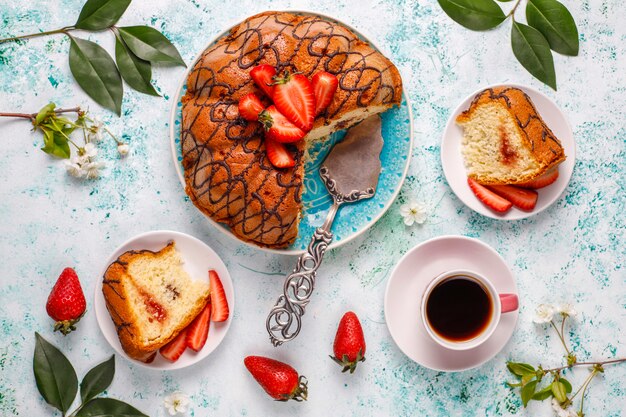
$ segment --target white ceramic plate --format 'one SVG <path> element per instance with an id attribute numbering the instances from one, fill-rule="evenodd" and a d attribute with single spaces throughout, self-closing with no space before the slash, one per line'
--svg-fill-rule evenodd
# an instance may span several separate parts
<path id="1" fill-rule="evenodd" d="M 477 94 L 486 89 L 501 86 L 499 85 L 486 86 L 467 96 L 452 113 L 448 121 L 443 135 L 441 147 L 441 156 L 444 174 L 452 190 L 463 203 L 478 213 L 495 219 L 506 220 L 517 220 L 526 218 L 539 213 L 554 203 L 561 195 L 570 181 L 575 163 L 576 146 L 571 128 L 565 116 L 552 100 L 542 93 L 529 87 L 513 84 L 505 85 L 520 88 L 530 97 L 540 115 L 556 136 L 560 140 L 565 152 L 567 159 L 559 165 L 559 177 L 556 182 L 547 187 L 537 190 L 539 195 L 536 208 L 530 212 L 520 210 L 514 207 L 504 214 L 500 214 L 490 209 L 477 199 L 467 184 L 467 174 L 461 150 L 461 143 L 463 135 L 463 129 L 455 123 L 456 117 L 462 112 L 469 108 L 471 102 Z"/>
<path id="2" fill-rule="evenodd" d="M 97 321 L 104 336 L 109 343 L 120 355 L 133 362 L 155 370 L 170 370 L 183 368 L 194 364 L 207 356 L 218 347 L 226 335 L 231 324 L 234 308 L 234 291 L 231 278 L 225 265 L 216 253 L 203 242 L 194 237 L 183 233 L 172 231 L 153 231 L 138 235 L 125 242 L 116 249 L 106 261 L 101 271 L 99 280 L 95 289 L 95 309 Z M 130 358 L 123 350 L 117 335 L 115 326 L 108 312 L 102 292 L 102 278 L 109 265 L 113 262 L 123 253 L 129 250 L 140 250 L 144 249 L 155 251 L 162 249 L 168 242 L 174 240 L 176 243 L 176 247 L 184 262 L 184 267 L 193 279 L 205 279 L 208 283 L 208 273 L 210 269 L 216 270 L 223 285 L 229 306 L 230 314 L 227 321 L 220 323 L 210 322 L 209 335 L 205 346 L 198 352 L 187 349 L 177 361 L 172 363 L 166 360 L 158 353 L 153 363 L 147 364 Z"/>
<path id="3" fill-rule="evenodd" d="M 408 171 L 413 143 L 413 119 L 409 99 L 404 89 L 401 107 L 388 110 L 381 115 L 383 119 L 383 136 L 385 143 L 381 152 L 382 169 L 375 196 L 355 204 L 344 206 L 337 216 L 333 225 L 333 240 L 328 249 L 333 249 L 361 235 L 379 220 L 392 205 L 400 190 Z M 319 167 L 334 143 L 342 139 L 345 131 L 333 133 L 329 141 L 319 142 L 310 148 L 309 155 L 316 155 L 305 164 L 306 179 L 302 198 L 304 207 L 299 226 L 298 234 L 294 243 L 288 247 L 280 249 L 268 248 L 240 239 L 225 225 L 217 222 L 207 215 L 207 220 L 219 230 L 239 242 L 264 251 L 288 255 L 299 255 L 305 252 L 314 232 L 324 221 L 332 202 L 318 174 Z M 182 152 L 180 143 L 182 119 L 182 98 L 185 94 L 188 75 L 205 50 L 232 30 L 228 28 L 210 41 L 189 66 L 181 80 L 170 112 L 170 142 L 173 161 L 183 190 L 186 186 L 182 164 Z M 288 12 L 319 16 L 347 27 L 375 48 L 379 49 L 364 33 L 337 19 L 320 13 L 298 10 L 284 10 Z M 386 51 L 382 51 L 387 56 L 391 55 Z"/>
<path id="4" fill-rule="evenodd" d="M 458 269 L 471 270 L 483 275 L 489 279 L 500 293 L 517 293 L 514 277 L 501 256 L 492 248 L 479 240 L 462 236 L 443 236 L 426 241 L 409 250 L 401 259 L 392 272 L 386 288 L 384 303 L 385 319 L 392 338 L 400 349 L 411 359 L 421 365 L 438 371 L 462 371 L 479 366 L 494 357 L 507 343 L 514 331 L 518 315 L 517 311 L 504 314 L 492 336 L 482 345 L 466 351 L 457 351 L 444 348 L 429 337 L 420 315 L 420 304 L 422 295 L 430 281 L 444 272 Z"/>

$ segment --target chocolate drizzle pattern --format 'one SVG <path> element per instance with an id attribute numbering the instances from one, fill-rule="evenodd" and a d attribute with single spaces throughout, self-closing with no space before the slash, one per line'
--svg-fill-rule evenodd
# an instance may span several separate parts
<path id="1" fill-rule="evenodd" d="M 183 99 L 181 141 L 187 193 L 198 208 L 217 221 L 227 224 L 237 236 L 264 246 L 281 247 L 289 245 L 296 238 L 303 188 L 305 141 L 288 146 L 295 156 L 296 167 L 280 171 L 272 166 L 266 156 L 262 129 L 259 123 L 244 121 L 238 114 L 237 106 L 239 98 L 251 92 L 262 95 L 248 74 L 254 66 L 266 63 L 277 67 L 277 71 L 301 72 L 309 77 L 322 69 L 338 76 L 339 84 L 338 91 L 328 109 L 316 119 L 314 129 L 340 121 L 347 113 L 366 107 L 399 105 L 401 98 L 401 80 L 398 72 L 391 62 L 345 27 L 321 17 L 280 12 L 267 12 L 251 17 L 237 26 L 203 53 L 190 73 L 187 82 L 187 93 Z"/>

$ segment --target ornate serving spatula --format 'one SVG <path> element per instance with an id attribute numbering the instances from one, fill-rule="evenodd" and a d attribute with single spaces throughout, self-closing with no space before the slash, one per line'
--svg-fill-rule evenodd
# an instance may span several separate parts
<path id="1" fill-rule="evenodd" d="M 282 293 L 266 320 L 266 327 L 274 346 L 280 346 L 285 342 L 293 339 L 299 334 L 305 309 L 313 292 L 317 270 L 320 266 L 325 252 L 334 237 L 331 229 L 335 217 L 341 205 L 374 197 L 381 168 L 380 155 L 383 145 L 380 116 L 374 115 L 349 130 L 343 141 L 334 146 L 322 165 L 319 172 L 322 180 L 333 199 L 333 203 L 323 225 L 316 229 L 305 253 L 299 257 L 296 267 L 286 279 Z"/>

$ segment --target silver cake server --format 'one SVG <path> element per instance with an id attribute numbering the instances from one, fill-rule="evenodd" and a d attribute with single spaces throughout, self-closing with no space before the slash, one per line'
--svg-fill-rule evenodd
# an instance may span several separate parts
<path id="1" fill-rule="evenodd" d="M 287 276 L 281 295 L 267 317 L 266 327 L 273 345 L 280 346 L 285 342 L 293 339 L 299 334 L 305 309 L 313 292 L 317 270 L 321 265 L 325 251 L 333 239 L 332 226 L 335 217 L 341 205 L 374 197 L 381 168 L 380 155 L 383 145 L 380 116 L 376 115 L 365 120 L 348 131 L 343 141 L 334 146 L 319 170 L 320 176 L 333 200 L 333 204 L 322 226 L 316 229 L 305 253 L 299 257 L 296 267 L 291 274 Z"/>

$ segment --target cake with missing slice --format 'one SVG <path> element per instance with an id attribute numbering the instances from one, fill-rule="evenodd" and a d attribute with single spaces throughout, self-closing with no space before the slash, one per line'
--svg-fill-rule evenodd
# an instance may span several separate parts
<path id="1" fill-rule="evenodd" d="M 402 81 L 398 71 L 391 61 L 348 28 L 328 18 L 309 14 L 269 11 L 252 16 L 233 28 L 204 51 L 190 72 L 187 81 L 187 90 L 182 102 L 181 150 L 187 194 L 198 209 L 216 221 L 227 225 L 238 238 L 266 247 L 281 248 L 288 246 L 296 239 L 301 212 L 305 174 L 304 165 L 308 144 L 324 138 L 335 131 L 346 129 L 373 115 L 400 105 L 402 98 Z M 240 114 L 237 102 L 252 92 L 262 97 L 263 92 L 251 77 L 251 70 L 262 65 L 273 67 L 277 74 L 296 73 L 309 78 L 322 71 L 330 74 L 338 79 L 338 87 L 327 108 L 315 118 L 312 128 L 302 141 L 287 145 L 295 161 L 292 167 L 276 168 L 268 156 L 276 150 L 267 145 L 263 124 L 256 122 L 247 122 Z"/>
<path id="2" fill-rule="evenodd" d="M 456 122 L 465 129 L 462 144 L 462 151 L 469 177 L 482 185 L 523 184 L 538 178 L 552 169 L 565 160 L 566 156 L 560 141 L 542 119 L 528 95 L 518 88 L 503 86 L 484 90 L 475 97 L 469 108 L 457 117 Z"/>
<path id="3" fill-rule="evenodd" d="M 209 301 L 209 284 L 205 281 L 192 279 L 182 266 L 183 261 L 175 248 L 175 242 L 170 242 L 162 249 L 156 252 L 146 250 L 125 252 L 107 268 L 103 280 L 103 292 L 107 308 L 115 325 L 123 349 L 131 358 L 145 362 L 152 362 L 158 349 L 173 339 L 192 322 Z"/>

